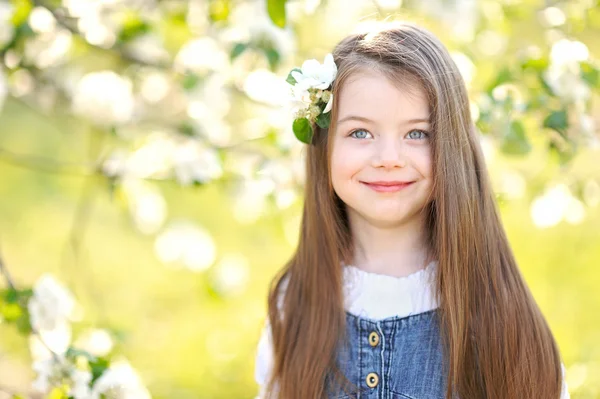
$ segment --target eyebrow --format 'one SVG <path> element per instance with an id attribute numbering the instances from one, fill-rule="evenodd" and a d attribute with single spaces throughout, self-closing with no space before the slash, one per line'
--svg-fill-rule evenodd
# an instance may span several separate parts
<path id="1" fill-rule="evenodd" d="M 347 121 L 353 120 L 367 122 L 374 123 L 374 121 L 368 118 L 360 116 L 353 115 L 349 115 L 337 121 L 339 122 L 336 123 L 340 124 Z M 406 123 L 411 124 L 423 122 L 430 123 L 430 122 L 429 118 L 416 118 L 406 121 Z"/>

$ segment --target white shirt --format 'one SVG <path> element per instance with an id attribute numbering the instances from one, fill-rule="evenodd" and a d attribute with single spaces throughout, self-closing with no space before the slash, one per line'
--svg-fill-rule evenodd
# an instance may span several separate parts
<path id="1" fill-rule="evenodd" d="M 373 320 L 380 320 L 394 316 L 403 317 L 436 309 L 439 305 L 435 298 L 433 285 L 435 273 L 437 269 L 437 262 L 433 261 L 423 269 L 403 277 L 397 277 L 368 272 L 353 266 L 344 266 L 343 286 L 345 310 L 354 315 Z M 255 379 L 261 390 L 258 399 L 263 397 L 263 390 L 273 366 L 272 339 L 268 322 L 264 326 L 258 345 L 255 367 Z M 563 379 L 561 399 L 570 399 L 567 384 L 565 380 L 565 366 L 561 364 Z"/>

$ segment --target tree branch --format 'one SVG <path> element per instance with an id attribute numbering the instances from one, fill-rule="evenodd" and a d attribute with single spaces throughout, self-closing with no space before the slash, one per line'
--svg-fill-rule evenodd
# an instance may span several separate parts
<path id="1" fill-rule="evenodd" d="M 9 272 L 4 263 L 1 253 L 0 254 L 0 272 L 4 277 L 7 282 L 8 286 L 13 290 L 16 290 L 15 285 L 13 280 Z"/>
<path id="2" fill-rule="evenodd" d="M 4 149 L 0 147 L 0 158 L 11 164 L 21 167 L 40 171 L 50 173 L 78 176 L 88 176 L 97 173 L 97 167 L 93 164 L 67 163 L 59 162 L 51 159 L 30 155 L 17 154 Z"/>
<path id="3" fill-rule="evenodd" d="M 62 12 L 52 8 L 44 2 L 39 0 L 33 0 L 33 3 L 37 6 L 43 7 L 49 10 L 55 18 L 58 24 L 72 33 L 72 34 L 82 38 L 90 47 L 103 52 L 114 52 L 118 53 L 119 57 L 127 61 L 141 65 L 165 70 L 171 68 L 171 63 L 158 61 L 156 62 L 151 62 L 147 60 L 141 59 L 128 52 L 119 42 L 110 48 L 101 47 L 90 43 L 85 39 L 80 31 L 69 21 L 69 17 Z"/>

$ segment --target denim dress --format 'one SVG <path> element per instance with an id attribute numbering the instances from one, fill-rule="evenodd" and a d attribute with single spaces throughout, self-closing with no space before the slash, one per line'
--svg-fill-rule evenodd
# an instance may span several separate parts
<path id="1" fill-rule="evenodd" d="M 441 338 L 439 332 L 437 310 L 428 311 L 403 317 L 392 317 L 377 321 L 346 313 L 346 321 L 347 339 L 338 354 L 338 365 L 350 382 L 360 390 L 350 396 L 331 384 L 329 398 L 392 399 L 439 399 L 444 398 L 446 387 L 446 372 Z"/>

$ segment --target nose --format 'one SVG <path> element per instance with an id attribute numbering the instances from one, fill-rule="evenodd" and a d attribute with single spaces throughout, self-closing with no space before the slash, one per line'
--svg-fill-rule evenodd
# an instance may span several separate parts
<path id="1" fill-rule="evenodd" d="M 406 167 L 407 159 L 402 143 L 396 138 L 381 139 L 377 144 L 373 158 L 373 167 L 392 169 L 398 167 Z"/>

